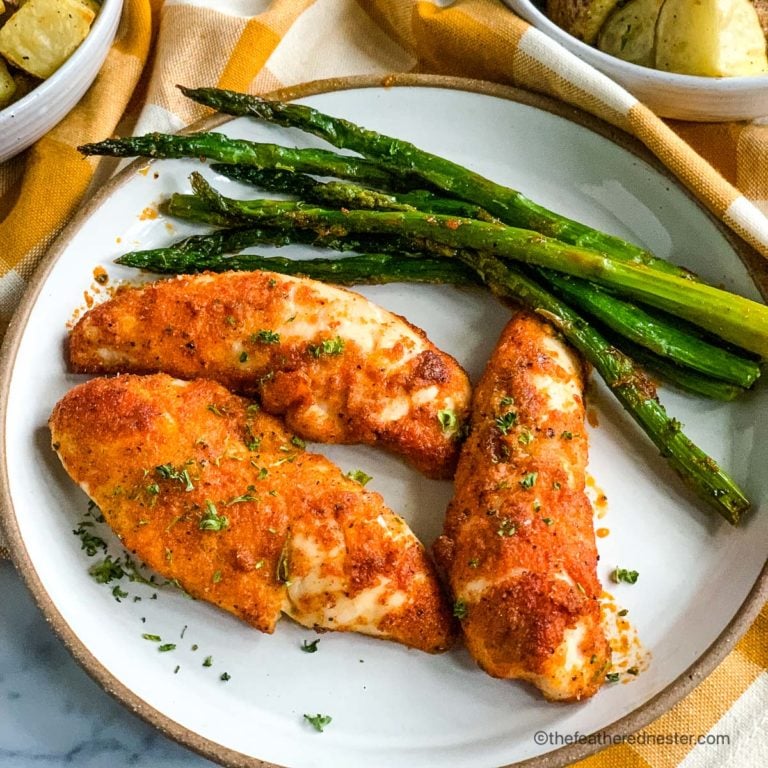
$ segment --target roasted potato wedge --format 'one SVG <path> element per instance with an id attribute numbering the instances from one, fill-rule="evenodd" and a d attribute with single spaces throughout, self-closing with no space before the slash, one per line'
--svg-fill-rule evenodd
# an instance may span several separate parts
<path id="1" fill-rule="evenodd" d="M 43 79 L 47 78 L 61 66 L 86 37 L 96 14 L 92 8 L 81 0 L 28 0 L 0 30 L 0 53 L 13 65 L 30 74 Z"/>
<path id="2" fill-rule="evenodd" d="M 627 4 L 617 8 L 613 11 L 601 29 L 597 42 L 597 47 L 604 52 L 630 62 L 644 66 L 653 67 L 655 62 L 655 34 L 658 15 L 664 0 L 631 0 Z"/>
<path id="3" fill-rule="evenodd" d="M 610 13 L 620 4 L 620 0 L 547 0 L 546 12 L 549 18 L 570 34 L 579 39 L 589 44 L 595 44 L 600 30 Z"/>
<path id="4" fill-rule="evenodd" d="M 16 83 L 7 68 L 4 61 L 0 58 L 0 108 L 6 106 L 12 99 L 16 91 Z"/>
<path id="5" fill-rule="evenodd" d="M 722 77 L 768 73 L 768 57 L 766 53 L 766 39 L 762 31 L 755 7 L 749 0 L 665 0 L 658 17 L 656 36 L 656 69 L 685 74 Z"/>

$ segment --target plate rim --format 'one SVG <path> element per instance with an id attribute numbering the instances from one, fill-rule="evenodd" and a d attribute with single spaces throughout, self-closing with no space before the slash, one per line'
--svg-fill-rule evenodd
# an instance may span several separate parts
<path id="1" fill-rule="evenodd" d="M 6 535 L 12 562 L 48 623 L 76 661 L 99 686 L 132 712 L 173 740 L 207 758 L 233 768 L 285 768 L 224 746 L 193 731 L 150 705 L 120 681 L 97 660 L 64 619 L 39 578 L 20 532 L 10 491 L 6 453 L 7 398 L 19 346 L 31 312 L 51 271 L 72 237 L 111 194 L 148 162 L 146 158 L 138 158 L 121 170 L 80 207 L 74 217 L 55 239 L 27 287 L 21 302 L 10 322 L 0 354 L 0 478 L 0 525 Z M 404 87 L 443 88 L 497 97 L 545 111 L 585 127 L 640 158 L 664 175 L 692 200 L 718 228 L 736 252 L 762 296 L 768 300 L 768 262 L 719 220 L 636 138 L 588 113 L 547 96 L 511 86 L 454 76 L 415 74 L 393 74 L 384 76 L 367 75 L 317 80 L 278 89 L 265 95 L 272 98 L 290 100 L 344 90 Z M 609 742 L 605 744 L 575 743 L 509 765 L 504 768 L 560 768 L 602 750 L 613 741 L 640 730 L 669 710 L 708 676 L 747 631 L 768 600 L 768 558 L 750 592 L 718 636 L 687 669 L 661 691 L 639 707 L 593 734 L 590 740 Z M 197 121 L 179 133 L 215 128 L 231 119 L 219 114 Z"/>

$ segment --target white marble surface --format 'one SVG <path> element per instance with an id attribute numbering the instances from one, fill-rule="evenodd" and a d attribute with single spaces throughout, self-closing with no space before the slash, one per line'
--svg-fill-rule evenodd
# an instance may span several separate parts
<path id="1" fill-rule="evenodd" d="M 104 692 L 76 663 L 42 617 L 21 579 L 8 561 L 0 560 L 0 767 L 5 768 L 31 768 L 67 766 L 80 768 L 209 768 L 212 763 L 171 741 L 132 714 Z"/>

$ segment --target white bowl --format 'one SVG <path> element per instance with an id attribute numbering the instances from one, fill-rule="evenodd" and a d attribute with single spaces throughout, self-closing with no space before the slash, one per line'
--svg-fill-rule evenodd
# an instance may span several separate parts
<path id="1" fill-rule="evenodd" d="M 79 101 L 95 78 L 105 59 L 116 33 L 124 0 L 104 0 L 100 11 L 87 37 L 65 63 L 50 77 L 22 98 L 0 111 L 0 163 L 24 150 L 56 125 Z"/>
<path id="2" fill-rule="evenodd" d="M 584 61 L 609 76 L 660 116 L 695 121 L 719 121 L 748 120 L 768 116 L 768 75 L 761 75 L 725 78 L 714 78 L 663 72 L 630 63 L 609 55 L 580 41 L 560 28 L 529 0 L 503 0 L 520 16 Z"/>

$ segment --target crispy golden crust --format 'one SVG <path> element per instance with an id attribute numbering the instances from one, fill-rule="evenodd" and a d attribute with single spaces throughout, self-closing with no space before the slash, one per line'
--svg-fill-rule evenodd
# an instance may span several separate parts
<path id="1" fill-rule="evenodd" d="M 264 272 L 184 276 L 118 292 L 114 298 L 88 312 L 73 329 L 69 342 L 69 362 L 74 371 L 93 373 L 167 373 L 185 379 L 204 377 L 216 380 L 234 392 L 259 398 L 267 412 L 283 415 L 289 427 L 303 437 L 321 442 L 377 444 L 405 457 L 417 468 L 431 477 L 451 477 L 458 454 L 457 435 L 468 412 L 470 389 L 467 375 L 453 358 L 437 349 L 420 330 L 355 293 L 314 281 Z M 453 411 L 459 419 L 455 429 L 444 430 L 437 414 L 444 410 Z"/>
<path id="2" fill-rule="evenodd" d="M 434 545 L 439 564 L 446 570 L 454 596 L 467 614 L 461 622 L 468 647 L 480 666 L 493 676 L 531 680 L 550 699 L 575 700 L 595 694 L 603 681 L 610 653 L 600 622 L 600 584 L 596 576 L 597 557 L 592 510 L 584 491 L 587 448 L 582 395 L 583 381 L 580 365 L 543 320 L 521 312 L 507 326 L 474 394 L 471 433 L 462 452 L 456 477 L 456 494 L 448 509 L 444 535 Z"/>
<path id="3" fill-rule="evenodd" d="M 431 652 L 442 651 L 451 643 L 451 619 L 431 565 L 423 549 L 404 522 L 385 506 L 380 495 L 363 489 L 322 456 L 306 452 L 279 421 L 214 382 L 199 380 L 188 383 L 161 374 L 92 380 L 71 390 L 56 406 L 50 420 L 53 444 L 69 474 L 97 504 L 127 549 L 167 579 L 176 579 L 189 594 L 216 604 L 264 632 L 272 632 L 282 610 L 305 625 L 371 634 Z"/>

